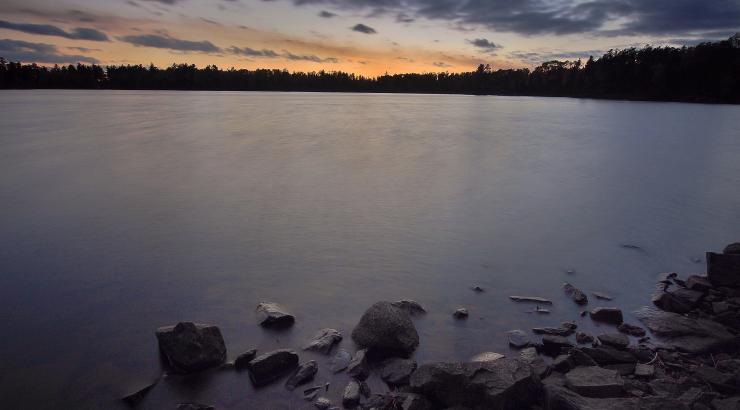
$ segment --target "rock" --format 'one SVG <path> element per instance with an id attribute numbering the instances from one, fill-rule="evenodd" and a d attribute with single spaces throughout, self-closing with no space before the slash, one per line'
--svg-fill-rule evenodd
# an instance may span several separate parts
<path id="1" fill-rule="evenodd" d="M 637 363 L 635 367 L 634 374 L 637 377 L 648 378 L 653 377 L 655 373 L 655 369 L 653 365 Z"/>
<path id="2" fill-rule="evenodd" d="M 339 349 L 335 355 L 330 361 L 330 370 L 335 373 L 341 372 L 343 370 L 348 368 L 350 363 L 352 359 L 352 355 L 344 349 Z"/>
<path id="3" fill-rule="evenodd" d="M 308 401 L 314 401 L 316 398 L 321 389 L 323 389 L 323 386 L 314 386 L 309 388 L 308 388 L 303 391 L 304 395 L 303 398 Z"/>
<path id="4" fill-rule="evenodd" d="M 479 293 L 484 292 L 484 289 L 482 287 L 478 286 L 474 286 L 473 288 L 472 286 L 472 290 L 474 290 L 474 291 Z"/>
<path id="5" fill-rule="evenodd" d="M 471 362 L 488 362 L 498 360 L 505 357 L 505 355 L 499 353 L 493 352 L 485 352 L 477 354 L 470 359 Z"/>
<path id="6" fill-rule="evenodd" d="M 594 337 L 591 335 L 587 333 L 583 332 L 577 332 L 576 335 L 576 342 L 579 344 L 584 344 L 591 343 L 594 341 Z"/>
<path id="7" fill-rule="evenodd" d="M 361 397 L 360 384 L 356 381 L 353 380 L 348 383 L 343 392 L 342 401 L 345 408 L 352 408 L 356 406 L 359 402 Z"/>
<path id="8" fill-rule="evenodd" d="M 518 330 L 512 330 L 507 333 L 508 341 L 510 346 L 517 348 L 523 348 L 528 346 L 531 342 L 529 336 L 526 332 L 516 329 Z"/>
<path id="9" fill-rule="evenodd" d="M 323 410 L 328 409 L 332 406 L 332 402 L 327 398 L 323 397 L 319 397 L 314 404 L 316 408 Z"/>
<path id="10" fill-rule="evenodd" d="M 660 410 L 664 409 L 679 410 L 689 410 L 689 407 L 675 399 L 666 397 L 624 398 L 594 398 L 584 397 L 564 387 L 556 385 L 546 385 L 545 402 L 546 409 L 551 410 Z"/>
<path id="11" fill-rule="evenodd" d="M 441 406 L 466 406 L 472 409 L 512 409 L 527 408 L 536 402 L 541 383 L 538 377 L 534 374 L 530 365 L 520 360 L 504 359 L 491 362 L 461 363 L 434 363 L 420 366 L 411 377 L 411 387 L 414 392 L 422 394 Z"/>
<path id="12" fill-rule="evenodd" d="M 602 300 L 610 301 L 614 298 L 613 297 L 604 293 L 600 292 L 592 292 L 592 293 L 597 299 Z"/>
<path id="13" fill-rule="evenodd" d="M 629 363 L 635 363 L 637 360 L 635 356 L 628 352 L 620 350 L 618 350 L 608 346 L 602 346 L 593 348 L 585 347 L 581 349 L 589 356 L 601 366 L 614 364 Z"/>
<path id="14" fill-rule="evenodd" d="M 577 324 L 571 321 L 561 322 L 561 328 L 566 329 L 574 330 L 574 331 L 578 328 Z"/>
<path id="15" fill-rule="evenodd" d="M 160 327 L 156 332 L 160 351 L 173 371 L 179 373 L 188 373 L 203 370 L 221 365 L 226 360 L 226 347 L 221 333 L 218 327 L 213 325 L 197 324 L 190 322 L 181 322 L 174 326 Z"/>
<path id="16" fill-rule="evenodd" d="M 703 292 L 707 292 L 713 286 L 706 276 L 692 275 L 687 278 L 686 283 L 686 288 L 695 291 Z"/>
<path id="17" fill-rule="evenodd" d="M 724 254 L 728 255 L 733 254 L 737 255 L 740 254 L 740 243 L 731 243 L 724 248 L 723 253 Z"/>
<path id="18" fill-rule="evenodd" d="M 426 310 L 417 302 L 413 300 L 399 300 L 391 304 L 405 311 L 412 316 L 420 315 L 426 313 Z"/>
<path id="19" fill-rule="evenodd" d="M 574 367 L 569 355 L 562 354 L 553 359 L 552 368 L 556 371 L 561 373 L 565 373 L 569 371 L 573 367 Z"/>
<path id="20" fill-rule="evenodd" d="M 687 313 L 694 308 L 682 299 L 677 297 L 673 294 L 669 292 L 664 291 L 656 294 L 652 297 L 652 301 L 654 305 L 665 311 L 670 312 L 682 314 Z"/>
<path id="21" fill-rule="evenodd" d="M 556 356 L 560 354 L 562 348 L 569 348 L 574 346 L 565 337 L 552 335 L 545 335 L 542 340 L 543 344 L 543 348 L 544 352 L 551 356 Z"/>
<path id="22" fill-rule="evenodd" d="M 552 335 L 562 336 L 566 337 L 574 333 L 574 329 L 568 328 L 541 327 L 537 327 L 532 329 L 533 333 L 537 334 Z"/>
<path id="23" fill-rule="evenodd" d="M 541 378 L 545 377 L 550 371 L 548 364 L 541 358 L 537 352 L 536 348 L 532 347 L 528 347 L 520 351 L 519 358 L 523 361 L 531 366 L 535 374 L 536 374 Z"/>
<path id="24" fill-rule="evenodd" d="M 454 317 L 458 319 L 467 319 L 469 315 L 469 313 L 467 309 L 465 308 L 457 308 L 453 314 Z"/>
<path id="25" fill-rule="evenodd" d="M 360 380 L 365 380 L 369 375 L 369 368 L 368 370 L 366 355 L 367 351 L 366 349 L 362 349 L 355 352 L 355 353 L 347 368 L 349 375 L 354 378 Z"/>
<path id="26" fill-rule="evenodd" d="M 248 368 L 248 364 L 256 357 L 257 351 L 256 349 L 251 349 L 242 353 L 235 359 L 234 364 L 235 369 L 238 371 L 244 370 Z"/>
<path id="27" fill-rule="evenodd" d="M 586 294 L 579 289 L 575 287 L 569 283 L 565 283 L 563 286 L 565 293 L 576 303 L 580 305 L 584 305 L 588 303 L 588 299 Z"/>
<path id="28" fill-rule="evenodd" d="M 360 392 L 362 396 L 367 397 L 365 398 L 370 397 L 371 393 L 371 390 L 368 384 L 364 381 L 358 381 L 358 382 L 360 386 Z"/>
<path id="29" fill-rule="evenodd" d="M 730 310 L 717 314 L 714 318 L 715 321 L 735 330 L 740 332 L 740 312 L 734 311 L 728 311 Z"/>
<path id="30" fill-rule="evenodd" d="M 732 344 L 735 337 L 720 324 L 708 320 L 691 318 L 677 314 L 654 309 L 645 308 L 636 312 L 636 316 L 664 343 L 672 346 L 679 351 L 695 354 L 713 352 Z"/>
<path id="31" fill-rule="evenodd" d="M 718 254 L 711 252 L 706 252 L 707 270 L 707 275 L 709 280 L 713 286 L 723 286 L 735 288 L 740 287 L 740 254 L 735 253 L 723 254 Z"/>
<path id="32" fill-rule="evenodd" d="M 317 372 L 318 370 L 318 365 L 316 361 L 312 360 L 307 362 L 300 364 L 295 372 L 286 382 L 286 388 L 290 391 L 294 390 L 295 388 L 312 380 Z"/>
<path id="33" fill-rule="evenodd" d="M 581 350 L 577 349 L 571 349 L 569 356 L 570 360 L 574 367 L 583 366 L 596 366 L 598 365 L 595 360 Z"/>
<path id="34" fill-rule="evenodd" d="M 618 397 L 623 394 L 624 388 L 624 383 L 621 377 L 616 371 L 605 369 L 598 367 L 593 366 L 589 367 L 579 367 L 572 370 L 565 375 L 566 387 L 583 396 L 597 398 Z"/>
<path id="35" fill-rule="evenodd" d="M 276 303 L 268 302 L 263 302 L 258 305 L 256 309 L 258 320 L 263 327 L 282 328 L 291 326 L 295 321 L 294 316 L 288 313 L 283 307 Z"/>
<path id="36" fill-rule="evenodd" d="M 121 401 L 130 407 L 137 407 L 143 400 L 150 391 L 157 385 L 158 381 L 157 380 L 141 388 L 136 391 L 121 398 Z"/>
<path id="37" fill-rule="evenodd" d="M 419 337 L 415 327 L 408 314 L 403 310 L 387 302 L 378 302 L 369 308 L 364 314 L 352 333 L 352 338 L 359 347 L 368 349 L 370 353 L 376 353 L 382 355 L 391 355 L 398 354 L 407 356 L 415 350 L 419 343 Z"/>
<path id="38" fill-rule="evenodd" d="M 518 302 L 531 302 L 543 304 L 549 304 L 547 305 L 553 304 L 551 300 L 540 297 L 528 296 L 509 296 L 511 300 Z"/>
<path id="39" fill-rule="evenodd" d="M 716 410 L 735 410 L 740 409 L 740 397 L 731 397 L 724 399 L 716 399 L 711 402 L 712 408 Z"/>
<path id="40" fill-rule="evenodd" d="M 388 385 L 393 386 L 405 385 L 408 384 L 410 376 L 417 369 L 417 363 L 412 360 L 396 358 L 391 358 L 384 361 L 380 364 L 380 376 Z"/>
<path id="41" fill-rule="evenodd" d="M 721 372 L 715 368 L 702 366 L 694 369 L 694 376 L 712 386 L 717 391 L 724 394 L 732 394 L 738 391 L 740 386 L 737 385 L 735 379 L 735 375 Z"/>
<path id="42" fill-rule="evenodd" d="M 725 302 L 715 302 L 711 304 L 713 314 L 718 315 L 728 311 L 731 310 L 731 306 L 729 303 Z"/>
<path id="43" fill-rule="evenodd" d="M 613 364 L 604 366 L 602 367 L 606 369 L 615 371 L 622 376 L 628 376 L 633 374 L 635 369 L 635 363 L 621 363 L 619 364 Z"/>
<path id="44" fill-rule="evenodd" d="M 396 393 L 396 396 L 400 399 L 396 402 L 400 402 L 400 408 L 403 410 L 432 410 L 433 406 L 424 396 L 412 393 Z"/>
<path id="45" fill-rule="evenodd" d="M 646 331 L 642 328 L 638 326 L 626 323 L 622 323 L 616 328 L 621 332 L 633 336 L 638 337 L 642 337 L 646 335 Z"/>
<path id="46" fill-rule="evenodd" d="M 182 403 L 177 405 L 176 409 L 179 410 L 215 410 L 214 406 L 196 403 Z"/>
<path id="47" fill-rule="evenodd" d="M 299 357 L 294 351 L 286 349 L 281 349 L 262 354 L 251 361 L 248 368 L 251 380 L 255 386 L 263 386 L 279 378 L 293 370 L 298 365 Z"/>
<path id="48" fill-rule="evenodd" d="M 597 340 L 603 345 L 610 346 L 618 349 L 623 350 L 627 348 L 629 344 L 629 339 L 626 335 L 619 333 L 611 333 L 609 334 L 602 334 L 597 336 Z"/>
<path id="49" fill-rule="evenodd" d="M 620 309 L 608 307 L 598 307 L 590 310 L 590 315 L 593 320 L 612 324 L 617 325 L 621 324 L 623 321 L 623 317 L 622 312 Z"/>
<path id="50" fill-rule="evenodd" d="M 331 328 L 327 328 L 319 330 L 312 339 L 303 349 L 315 351 L 325 354 L 329 354 L 333 346 L 337 343 L 341 341 L 343 337 L 339 331 Z"/>

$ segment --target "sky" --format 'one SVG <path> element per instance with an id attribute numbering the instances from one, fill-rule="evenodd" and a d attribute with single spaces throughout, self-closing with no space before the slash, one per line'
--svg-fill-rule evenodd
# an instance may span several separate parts
<path id="1" fill-rule="evenodd" d="M 688 45 L 725 39 L 740 30 L 740 0 L 0 0 L 0 55 L 7 60 L 44 64 L 93 63 L 106 65 L 137 64 L 167 66 L 176 63 L 191 63 L 199 66 L 216 65 L 221 68 L 276 68 L 294 71 L 344 71 L 372 76 L 384 73 L 470 71 L 483 62 L 495 68 L 533 67 L 545 61 L 597 57 L 609 50 L 648 45 Z"/>

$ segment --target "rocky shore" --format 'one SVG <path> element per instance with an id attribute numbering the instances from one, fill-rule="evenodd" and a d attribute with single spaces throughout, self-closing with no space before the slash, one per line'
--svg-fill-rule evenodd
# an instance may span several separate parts
<path id="1" fill-rule="evenodd" d="M 442 362 L 418 364 L 411 358 L 420 342 L 413 318 L 426 313 L 425 309 L 415 301 L 378 302 L 367 309 L 351 333 L 356 350 L 352 352 L 336 347 L 344 336 L 336 329 L 321 329 L 299 349 L 288 348 L 267 352 L 245 351 L 232 363 L 226 363 L 226 345 L 218 326 L 185 322 L 157 329 L 156 334 L 161 355 L 170 373 L 186 374 L 217 368 L 247 371 L 255 387 L 284 382 L 286 390 L 304 397 L 307 408 L 328 409 L 426 410 L 439 409 L 526 409 L 565 410 L 616 409 L 728 410 L 740 408 L 740 243 L 727 245 L 722 253 L 707 252 L 707 275 L 694 275 L 682 278 L 676 273 L 667 273 L 659 280 L 651 305 L 634 313 L 640 323 L 626 323 L 622 312 L 608 294 L 593 294 L 595 300 L 589 301 L 588 295 L 569 283 L 564 284 L 564 294 L 574 303 L 584 306 L 583 314 L 611 329 L 603 334 L 590 334 L 579 330 L 574 322 L 527 330 L 515 329 L 507 333 L 509 343 L 516 353 L 483 352 L 467 362 Z M 297 319 L 278 304 L 265 302 L 256 307 L 261 326 L 278 329 L 292 326 Z M 347 372 L 351 379 L 342 389 L 341 402 L 334 402 L 325 396 L 330 386 L 311 383 L 318 372 Z M 302 361 L 299 351 L 311 351 L 331 357 L 328 368 L 320 367 L 315 360 Z M 373 393 L 366 381 L 370 375 L 378 375 L 389 389 Z M 152 385 L 122 399 L 133 408 L 142 401 Z M 552 301 L 537 297 L 511 296 L 512 300 L 550 305 Z M 212 409 L 207 404 L 181 403 L 178 409 Z M 467 320 L 467 311 L 463 308 L 450 313 L 458 320 Z M 538 305 L 535 312 L 548 313 Z M 486 291 L 475 286 L 476 293 Z"/>

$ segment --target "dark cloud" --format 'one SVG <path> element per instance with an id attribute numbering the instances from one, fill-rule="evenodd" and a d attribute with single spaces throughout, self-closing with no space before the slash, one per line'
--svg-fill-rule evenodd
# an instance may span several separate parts
<path id="1" fill-rule="evenodd" d="M 327 11 L 324 10 L 319 13 L 319 15 L 320 17 L 325 18 L 332 18 L 337 16 L 337 14 Z"/>
<path id="2" fill-rule="evenodd" d="M 64 37 L 64 38 L 81 40 L 96 41 L 110 41 L 105 33 L 91 28 L 75 28 L 70 31 L 66 31 L 56 26 L 45 24 L 16 23 L 0 20 L 0 28 L 5 29 L 18 31 L 31 34 Z"/>
<path id="3" fill-rule="evenodd" d="M 358 32 L 366 34 L 376 34 L 377 32 L 375 29 L 364 24 L 360 23 L 359 23 L 352 27 L 352 30 Z"/>
<path id="4" fill-rule="evenodd" d="M 432 65 L 439 68 L 448 68 L 453 66 L 449 64 L 444 62 L 433 62 Z"/>
<path id="5" fill-rule="evenodd" d="M 246 47 L 237 47 L 233 46 L 226 50 L 232 54 L 245 56 L 250 57 L 272 58 L 276 58 L 280 56 L 280 54 L 272 50 L 267 49 L 263 49 L 259 50 Z"/>
<path id="6" fill-rule="evenodd" d="M 17 40 L 7 39 L 0 39 L 0 55 L 10 61 L 17 61 L 29 63 L 63 64 L 70 63 L 98 63 L 97 59 L 88 56 L 76 55 L 69 55 L 61 54 L 54 45 L 39 43 L 35 43 Z"/>
<path id="7" fill-rule="evenodd" d="M 483 38 L 476 38 L 478 39 L 468 40 L 466 41 L 476 47 L 482 49 L 487 52 L 491 52 L 491 51 L 499 49 L 501 46 L 492 42 L 487 39 Z"/>
<path id="8" fill-rule="evenodd" d="M 303 55 L 295 54 L 284 49 L 281 53 L 268 49 L 254 49 L 247 47 L 237 47 L 233 46 L 225 50 L 232 54 L 243 56 L 250 58 L 282 58 L 295 61 L 306 61 L 320 63 L 337 63 L 339 60 L 333 57 L 328 57 L 324 58 L 314 55 Z"/>
<path id="9" fill-rule="evenodd" d="M 131 35 L 118 37 L 118 40 L 137 46 L 176 50 L 177 51 L 193 52 L 214 53 L 221 51 L 219 48 L 209 41 L 193 41 L 174 38 L 167 35 L 151 34 L 145 35 Z"/>
<path id="10" fill-rule="evenodd" d="M 338 63 L 338 59 L 333 57 L 322 58 L 314 55 L 297 55 L 286 51 L 283 55 L 283 57 L 289 60 L 298 61 L 306 61 L 318 63 Z"/>
<path id="11" fill-rule="evenodd" d="M 400 23 L 410 23 L 415 21 L 415 18 L 411 17 L 408 15 L 404 13 L 399 13 L 396 17 L 396 21 Z"/>
<path id="12" fill-rule="evenodd" d="M 591 56 L 598 58 L 605 54 L 606 50 L 593 49 L 591 50 L 569 51 L 537 51 L 523 52 L 515 51 L 508 53 L 510 57 L 532 65 L 538 65 L 548 61 L 559 60 L 570 60 L 587 59 Z"/>

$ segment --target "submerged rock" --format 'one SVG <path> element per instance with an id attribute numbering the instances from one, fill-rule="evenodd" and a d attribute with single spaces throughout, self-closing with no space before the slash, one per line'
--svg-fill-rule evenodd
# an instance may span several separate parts
<path id="1" fill-rule="evenodd" d="M 526 332 L 516 329 L 518 330 L 512 330 L 507 333 L 509 345 L 516 348 L 523 348 L 527 346 L 531 343 L 529 336 Z"/>
<path id="2" fill-rule="evenodd" d="M 544 352 L 548 355 L 553 356 L 558 356 L 563 348 L 568 348 L 573 347 L 572 343 L 566 338 L 561 336 L 551 335 L 546 335 L 542 338 L 543 348 Z"/>
<path id="3" fill-rule="evenodd" d="M 270 302 L 263 302 L 258 305 L 256 311 L 258 316 L 258 320 L 263 327 L 267 327 L 282 328 L 291 326 L 295 321 L 294 316 L 290 314 L 279 304 Z"/>
<path id="4" fill-rule="evenodd" d="M 679 351 L 698 354 L 717 351 L 731 344 L 736 338 L 720 324 L 709 320 L 691 318 L 677 314 L 654 309 L 645 308 L 636 312 L 636 316 L 663 342 L 672 346 Z"/>
<path id="5" fill-rule="evenodd" d="M 215 410 L 214 406 L 197 403 L 181 403 L 177 405 L 176 409 L 179 410 Z"/>
<path id="6" fill-rule="evenodd" d="M 619 308 L 605 307 L 598 307 L 590 310 L 590 315 L 593 320 L 618 325 L 623 322 L 623 317 L 622 312 Z"/>
<path id="7" fill-rule="evenodd" d="M 417 302 L 413 300 L 399 300 L 391 304 L 405 311 L 412 316 L 420 315 L 426 313 L 426 310 Z"/>
<path id="8" fill-rule="evenodd" d="M 297 387 L 310 381 L 313 379 L 318 370 L 318 365 L 316 361 L 312 360 L 307 362 L 300 364 L 298 368 L 295 372 L 286 382 L 286 388 L 291 391 Z"/>
<path id="9" fill-rule="evenodd" d="M 613 297 L 604 293 L 600 292 L 592 292 L 592 293 L 597 299 L 602 300 L 610 301 L 614 298 Z"/>
<path id="10" fill-rule="evenodd" d="M 566 283 L 562 286 L 566 294 L 571 297 L 574 302 L 580 305 L 584 305 L 588 303 L 588 299 L 586 294 L 579 289 L 570 284 L 571 283 Z"/>
<path id="11" fill-rule="evenodd" d="M 238 371 L 244 370 L 248 368 L 248 364 L 256 357 L 257 351 L 256 349 L 251 349 L 242 353 L 235 359 L 234 364 L 234 368 Z"/>
<path id="12" fill-rule="evenodd" d="M 533 333 L 538 334 L 551 335 L 564 336 L 568 336 L 574 333 L 576 329 L 570 328 L 566 328 L 542 327 L 532 328 Z"/>
<path id="13" fill-rule="evenodd" d="M 390 358 L 380 364 L 380 376 L 388 385 L 395 386 L 408 384 L 410 376 L 417 369 L 417 363 L 413 360 L 394 358 Z"/>
<path id="14" fill-rule="evenodd" d="M 342 335 L 338 330 L 329 328 L 319 330 L 303 349 L 315 351 L 325 354 L 329 354 L 334 345 L 342 340 Z"/>
<path id="15" fill-rule="evenodd" d="M 155 332 L 158 340 L 160 351 L 166 360 L 169 366 L 174 372 L 183 373 L 196 372 L 221 365 L 226 360 L 226 347 L 221 333 L 218 327 L 213 325 L 197 324 L 190 322 L 181 322 L 174 326 L 161 327 Z"/>
<path id="16" fill-rule="evenodd" d="M 283 376 L 291 371 L 298 365 L 299 357 L 294 351 L 286 349 L 281 349 L 262 354 L 251 361 L 248 368 L 251 380 L 255 386 L 263 386 Z"/>
<path id="17" fill-rule="evenodd" d="M 130 407 L 135 407 L 139 405 L 150 391 L 156 386 L 159 380 L 157 380 L 141 388 L 136 391 L 121 398 L 121 401 Z"/>
<path id="18" fill-rule="evenodd" d="M 366 311 L 352 333 L 352 338 L 356 344 L 363 348 L 367 348 L 369 352 L 384 355 L 393 355 L 397 354 L 408 356 L 415 350 L 419 343 L 419 337 L 415 327 L 407 312 L 387 302 L 377 302 Z"/>
<path id="19" fill-rule="evenodd" d="M 493 352 L 485 352 L 477 354 L 470 359 L 471 362 L 488 362 L 498 360 L 505 357 L 505 355 L 499 353 Z"/>
<path id="20" fill-rule="evenodd" d="M 516 296 L 509 296 L 511 300 L 518 302 L 531 302 L 545 304 L 552 304 L 551 300 L 540 297 L 528 296 L 518 296 L 514 295 Z"/>

